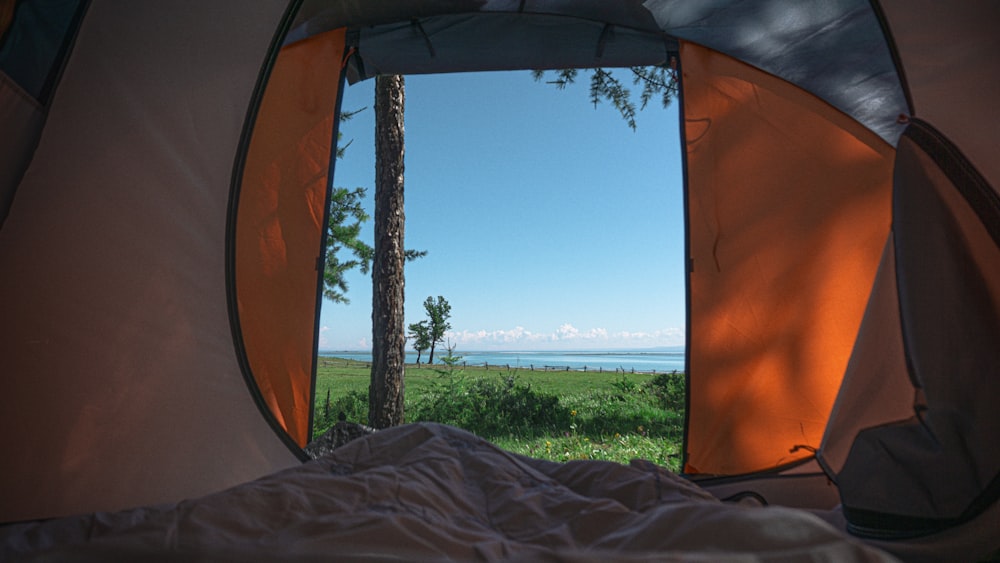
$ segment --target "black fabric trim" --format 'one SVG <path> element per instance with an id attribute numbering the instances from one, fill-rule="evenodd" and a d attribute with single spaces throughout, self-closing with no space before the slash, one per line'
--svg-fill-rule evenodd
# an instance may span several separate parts
<path id="1" fill-rule="evenodd" d="M 274 416 L 263 397 L 252 373 L 242 334 L 236 291 L 236 221 L 238 212 L 240 191 L 251 139 L 266 87 L 284 39 L 291 27 L 303 0 L 290 0 L 269 47 L 260 71 L 248 109 L 234 162 L 228 206 L 225 248 L 225 281 L 231 333 L 233 337 L 235 351 L 244 380 L 257 408 L 276 434 L 294 455 L 302 461 L 311 459 L 281 425 Z M 315 380 L 315 353 L 312 367 Z"/>
<path id="2" fill-rule="evenodd" d="M 816 452 L 815 459 L 821 470 L 834 485 L 837 485 L 837 477 L 835 473 L 828 463 L 823 455 L 822 447 Z M 839 492 L 839 485 L 838 490 Z"/>
<path id="3" fill-rule="evenodd" d="M 879 0 L 871 0 L 870 3 L 872 10 L 876 17 L 882 30 L 885 39 L 903 92 L 909 114 L 914 114 L 914 106 L 904 67 L 892 32 L 887 19 L 881 6 Z"/>
<path id="4" fill-rule="evenodd" d="M 920 537 L 942 532 L 948 529 L 970 522 L 1000 500 L 1000 474 L 996 474 L 980 495 L 957 517 L 936 519 L 906 516 L 852 508 L 846 505 L 841 506 L 847 522 L 847 529 L 850 533 L 859 537 L 874 539 L 904 539 Z"/>
<path id="5" fill-rule="evenodd" d="M 689 440 L 689 430 L 691 406 L 690 401 L 691 373 L 690 364 L 691 322 L 691 275 L 695 269 L 691 256 L 689 182 L 689 171 L 687 155 L 686 130 L 684 115 L 685 100 L 684 95 L 683 64 L 680 56 L 678 43 L 678 51 L 668 54 L 668 57 L 673 56 L 676 61 L 678 109 L 681 152 L 684 240 L 684 263 L 686 267 L 685 276 L 685 321 L 685 358 L 684 362 L 685 384 L 685 406 L 682 445 L 681 473 L 683 476 L 689 460 L 688 444 Z"/>
<path id="6" fill-rule="evenodd" d="M 950 520 L 946 520 L 912 517 L 851 508 L 845 505 L 842 510 L 847 522 L 846 527 L 848 532 L 855 536 L 872 539 L 906 539 L 915 538 L 932 534 L 947 528 L 953 525 Z"/>
<path id="7" fill-rule="evenodd" d="M 791 478 L 823 476 L 829 478 L 823 470 L 807 473 L 785 474 L 786 471 L 805 465 L 815 460 L 815 455 L 771 468 L 735 475 L 719 475 L 681 474 L 687 479 L 702 486 L 717 484 L 737 483 L 744 481 L 765 478 L 786 479 Z"/>
<path id="8" fill-rule="evenodd" d="M 1000 248 L 1000 197 L 956 145 L 930 124 L 918 118 L 912 118 L 909 126 L 903 133 L 928 154 L 974 210 L 996 245 Z"/>
<path id="9" fill-rule="evenodd" d="M 430 38 L 421 24 L 419 19 L 413 18 L 410 23 L 413 28 L 422 36 L 429 55 L 432 58 L 436 57 L 436 51 Z"/>
<path id="10" fill-rule="evenodd" d="M 763 506 L 767 506 L 770 504 L 765 497 L 758 493 L 753 491 L 745 491 L 720 499 L 724 502 L 738 503 L 745 498 L 751 498 L 757 501 Z"/>

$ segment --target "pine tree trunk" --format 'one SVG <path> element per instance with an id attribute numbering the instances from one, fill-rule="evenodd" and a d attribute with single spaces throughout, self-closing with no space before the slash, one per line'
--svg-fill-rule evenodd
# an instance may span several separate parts
<path id="1" fill-rule="evenodd" d="M 374 257 L 372 264 L 373 296 L 373 359 L 369 392 L 369 425 L 379 429 L 401 424 L 404 420 L 404 372 L 405 350 L 404 303 L 404 81 L 402 76 L 381 76 L 376 78 L 375 91 L 376 141 L 376 171 L 374 225 L 375 230 Z"/>

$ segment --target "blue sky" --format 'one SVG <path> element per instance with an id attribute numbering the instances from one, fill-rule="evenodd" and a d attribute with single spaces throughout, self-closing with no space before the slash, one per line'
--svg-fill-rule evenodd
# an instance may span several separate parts
<path id="1" fill-rule="evenodd" d="M 406 266 L 406 323 L 424 319 L 423 302 L 428 296 L 444 296 L 452 306 L 450 341 L 460 350 L 588 350 L 683 345 L 685 321 L 681 166 L 676 102 L 668 109 L 652 104 L 639 114 L 637 131 L 631 130 L 609 103 L 589 103 L 586 79 L 563 90 L 534 80 L 528 71 L 406 77 L 405 194 L 407 248 L 429 251 L 427 256 Z M 374 141 L 373 80 L 347 87 L 343 109 L 369 108 L 341 126 L 345 141 L 353 141 L 335 170 L 335 186 L 369 188 L 369 212 L 374 194 Z M 371 279 L 356 272 L 348 275 L 350 305 L 322 302 L 320 349 L 368 350 L 371 342 Z M 361 236 L 370 243 L 373 234 L 369 223 Z"/>

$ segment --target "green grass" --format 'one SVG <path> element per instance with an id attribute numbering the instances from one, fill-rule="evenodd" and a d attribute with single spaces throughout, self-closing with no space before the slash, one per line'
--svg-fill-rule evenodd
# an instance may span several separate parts
<path id="1" fill-rule="evenodd" d="M 683 423 L 684 379 L 682 374 L 634 374 L 564 371 L 472 367 L 448 369 L 441 365 L 419 367 L 407 365 L 405 379 L 406 422 L 437 421 L 467 429 L 509 451 L 549 460 L 598 459 L 626 463 L 635 458 L 647 459 L 676 471 L 679 467 Z M 370 364 L 336 358 L 319 358 L 317 376 L 316 435 L 323 433 L 343 411 L 351 421 L 367 422 L 367 393 L 370 376 Z"/>

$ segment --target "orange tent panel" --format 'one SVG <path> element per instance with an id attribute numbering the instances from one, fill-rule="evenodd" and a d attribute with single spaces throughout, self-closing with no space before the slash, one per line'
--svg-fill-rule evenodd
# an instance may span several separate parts
<path id="1" fill-rule="evenodd" d="M 246 162 L 240 194 L 236 234 L 236 291 L 239 307 L 240 328 L 250 368 L 260 393 L 276 420 L 301 447 L 309 441 L 317 301 L 318 265 L 334 128 L 334 112 L 341 82 L 341 64 L 344 52 L 344 30 L 335 30 L 286 46 L 279 54 L 260 108 Z"/>
<path id="2" fill-rule="evenodd" d="M 717 52 L 689 43 L 681 44 L 688 195 L 690 272 L 689 417 L 685 471 L 694 474 L 741 474 L 772 469 L 810 457 L 819 445 L 863 315 L 889 229 L 893 149 L 883 140 L 831 106 L 791 84 Z"/>

